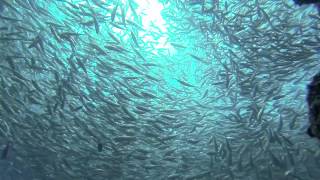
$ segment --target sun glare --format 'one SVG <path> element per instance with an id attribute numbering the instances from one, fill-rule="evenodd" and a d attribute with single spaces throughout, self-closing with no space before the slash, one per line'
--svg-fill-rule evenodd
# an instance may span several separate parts
<path id="1" fill-rule="evenodd" d="M 164 8 L 162 4 L 156 0 L 137 0 L 139 1 L 135 1 L 139 4 L 137 11 L 138 14 L 142 14 L 142 24 L 144 28 L 148 31 L 153 31 L 158 30 L 163 35 L 158 39 L 156 40 L 157 42 L 156 48 L 164 48 L 171 49 L 170 43 L 166 43 L 168 39 L 166 24 L 165 20 L 162 17 L 161 12 Z M 142 40 L 147 41 L 153 40 L 149 38 L 151 37 L 146 36 L 146 37 Z"/>
<path id="2" fill-rule="evenodd" d="M 166 32 L 165 23 L 165 22 L 161 15 L 161 11 L 163 10 L 163 5 L 156 0 L 138 0 L 140 1 L 135 1 L 139 4 L 139 8 L 137 10 L 138 13 L 141 14 L 145 14 L 143 18 L 143 25 L 146 29 L 152 25 L 152 23 L 158 27 L 162 32 Z"/>

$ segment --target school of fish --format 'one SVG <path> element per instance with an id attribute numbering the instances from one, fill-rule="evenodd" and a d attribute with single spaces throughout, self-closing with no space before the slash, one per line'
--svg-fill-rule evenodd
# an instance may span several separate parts
<path id="1" fill-rule="evenodd" d="M 165 8 L 160 12 L 166 24 L 165 30 L 156 24 L 144 25 L 143 13 L 137 11 L 140 0 L 0 0 L 0 174 L 0 180 L 192 180 L 316 180 L 320 178 L 320 149 L 318 140 L 307 137 L 308 115 L 306 100 L 306 85 L 320 68 L 319 58 L 320 42 L 320 17 L 315 6 L 298 6 L 287 0 L 272 1 L 262 0 L 223 1 L 211 0 L 158 0 Z"/>

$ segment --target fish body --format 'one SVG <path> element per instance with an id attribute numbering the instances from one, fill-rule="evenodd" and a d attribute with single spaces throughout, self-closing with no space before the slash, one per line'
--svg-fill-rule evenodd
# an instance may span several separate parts
<path id="1" fill-rule="evenodd" d="M 102 143 L 98 143 L 97 149 L 98 147 L 98 152 L 102 152 L 103 148 L 103 147 Z"/>
<path id="2" fill-rule="evenodd" d="M 203 4 L 205 0 L 189 0 L 187 1 L 189 5 L 202 5 Z"/>
<path id="3" fill-rule="evenodd" d="M 196 87 L 182 80 L 177 79 L 178 82 L 182 85 L 188 87 Z"/>
<path id="4" fill-rule="evenodd" d="M 2 1 L 4 0 L 1 0 L 0 3 L 0 15 L 4 10 L 4 5 Z"/>
<path id="5" fill-rule="evenodd" d="M 115 18 L 118 6 L 118 3 L 114 8 L 111 14 L 111 21 L 113 22 Z"/>
<path id="6" fill-rule="evenodd" d="M 134 43 L 137 47 L 139 47 L 139 45 L 136 37 L 132 31 L 131 32 L 132 39 Z"/>
<path id="7" fill-rule="evenodd" d="M 8 158 L 8 155 L 12 145 L 11 142 L 7 142 L 6 146 L 5 147 L 2 151 L 1 159 L 4 160 Z"/>

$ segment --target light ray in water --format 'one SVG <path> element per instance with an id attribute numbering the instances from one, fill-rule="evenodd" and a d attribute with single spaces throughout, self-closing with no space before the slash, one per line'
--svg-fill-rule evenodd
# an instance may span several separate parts
<path id="1" fill-rule="evenodd" d="M 143 20 L 142 24 L 143 23 L 144 28 L 148 29 L 152 24 L 156 25 L 162 32 L 166 32 L 165 21 L 162 17 L 161 14 L 162 9 L 163 11 L 163 5 L 161 4 L 157 1 L 153 0 L 152 1 L 146 0 L 142 0 L 144 1 L 136 1 L 139 3 L 139 7 L 137 10 L 138 14 L 144 14 Z"/>
<path id="2" fill-rule="evenodd" d="M 155 0 L 145 0 L 143 1 L 136 1 L 139 5 L 137 12 L 138 14 L 142 14 L 142 24 L 144 28 L 148 31 L 158 31 L 161 35 L 162 36 L 156 39 L 155 40 L 155 36 L 149 35 L 144 36 L 143 41 L 148 42 L 156 42 L 155 49 L 162 48 L 168 49 L 169 52 L 170 45 L 166 43 L 168 40 L 168 36 L 166 35 L 167 29 L 166 23 L 161 14 L 161 12 L 164 8 L 162 4 Z M 156 52 L 154 51 L 154 53 L 158 53 Z"/>

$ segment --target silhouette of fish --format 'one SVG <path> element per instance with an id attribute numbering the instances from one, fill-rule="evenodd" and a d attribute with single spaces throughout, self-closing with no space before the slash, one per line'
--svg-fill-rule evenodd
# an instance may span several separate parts
<path id="1" fill-rule="evenodd" d="M 8 155 L 12 145 L 11 142 L 7 142 L 7 143 L 5 147 L 2 152 L 1 159 L 2 160 L 4 160 L 8 158 Z"/>
<path id="2" fill-rule="evenodd" d="M 4 10 L 4 4 L 3 1 L 5 0 L 0 0 L 0 15 Z"/>

